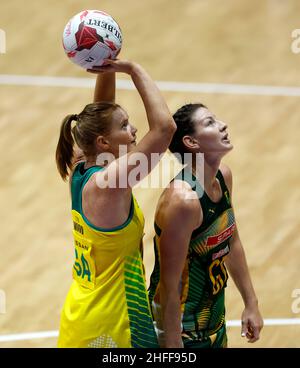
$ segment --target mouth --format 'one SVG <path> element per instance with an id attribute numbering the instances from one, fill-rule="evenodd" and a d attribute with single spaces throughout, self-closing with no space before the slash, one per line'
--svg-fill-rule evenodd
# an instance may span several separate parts
<path id="1" fill-rule="evenodd" d="M 229 136 L 227 132 L 222 138 L 221 140 L 224 142 L 230 142 Z"/>

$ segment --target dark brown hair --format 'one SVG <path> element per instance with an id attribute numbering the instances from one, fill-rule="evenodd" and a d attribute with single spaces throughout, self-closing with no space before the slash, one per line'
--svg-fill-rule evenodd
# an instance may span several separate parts
<path id="1" fill-rule="evenodd" d="M 114 111 L 121 107 L 119 105 L 112 102 L 98 102 L 86 105 L 82 112 L 78 115 L 74 114 L 66 116 L 61 125 L 60 134 L 56 150 L 56 162 L 58 170 L 63 180 L 66 180 L 72 167 L 73 149 L 75 141 L 86 157 L 88 156 L 96 154 L 95 139 L 100 135 L 104 135 L 109 133 L 111 129 L 112 115 Z M 71 126 L 73 121 L 76 121 L 76 125 L 72 128 Z"/>
<path id="2" fill-rule="evenodd" d="M 175 133 L 169 146 L 169 150 L 173 153 L 176 153 L 180 155 L 182 159 L 184 154 L 187 150 L 183 142 L 183 137 L 186 135 L 191 135 L 195 132 L 194 127 L 193 115 L 198 108 L 206 108 L 206 106 L 200 103 L 195 103 L 193 104 L 187 104 L 178 109 L 173 116 L 173 118 L 177 126 L 177 129 Z"/>

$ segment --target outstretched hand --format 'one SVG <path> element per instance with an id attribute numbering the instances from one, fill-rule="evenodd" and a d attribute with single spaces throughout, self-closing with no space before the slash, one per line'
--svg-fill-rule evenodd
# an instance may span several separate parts
<path id="1" fill-rule="evenodd" d="M 95 74 L 109 72 L 122 72 L 127 74 L 131 74 L 134 65 L 135 64 L 129 61 L 123 60 L 114 59 L 116 60 L 109 59 L 105 59 L 103 65 L 99 66 L 95 66 L 91 69 L 87 69 L 88 72 Z"/>

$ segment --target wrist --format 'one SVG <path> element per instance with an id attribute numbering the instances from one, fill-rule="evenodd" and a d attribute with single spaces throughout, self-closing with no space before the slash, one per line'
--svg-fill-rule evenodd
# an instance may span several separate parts
<path id="1" fill-rule="evenodd" d="M 130 62 L 129 73 L 132 76 L 130 77 L 138 76 L 142 71 L 143 70 L 141 66 L 138 64 L 134 62 Z"/>
<path id="2" fill-rule="evenodd" d="M 245 301 L 245 308 L 258 308 L 258 299 L 256 298 L 252 298 L 250 299 Z"/>
<path id="3" fill-rule="evenodd" d="M 184 346 L 181 338 L 179 339 L 174 339 L 166 340 L 163 347 L 166 348 L 183 348 Z"/>

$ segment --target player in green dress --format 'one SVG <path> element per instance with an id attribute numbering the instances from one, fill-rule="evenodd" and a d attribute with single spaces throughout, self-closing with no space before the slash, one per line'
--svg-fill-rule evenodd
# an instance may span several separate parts
<path id="1" fill-rule="evenodd" d="M 225 315 L 225 289 L 228 277 L 227 268 L 242 296 L 245 306 L 242 316 L 242 336 L 247 336 L 249 342 L 254 342 L 258 339 L 263 323 L 258 306 L 258 302 L 251 281 L 243 248 L 238 233 L 231 199 L 232 189 L 232 177 L 230 169 L 221 163 L 223 156 L 233 148 L 228 136 L 226 124 L 219 120 L 203 104 L 188 104 L 179 109 L 173 116 L 177 126 L 177 130 L 169 147 L 171 151 L 183 157 L 185 153 L 190 153 L 193 159 L 173 180 L 160 197 L 155 216 L 155 264 L 150 283 L 149 297 L 161 347 L 184 347 L 188 348 L 227 347 Z M 195 158 L 201 152 L 203 159 L 201 164 Z M 205 173 L 201 179 L 202 169 Z"/>

